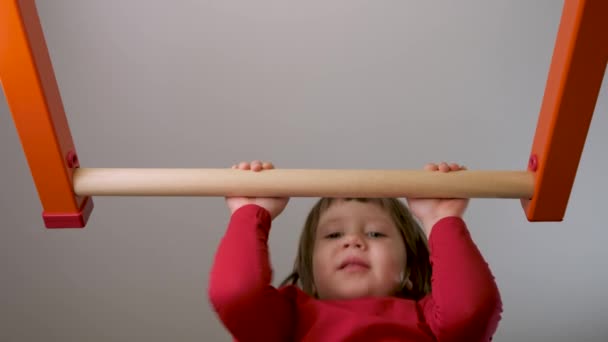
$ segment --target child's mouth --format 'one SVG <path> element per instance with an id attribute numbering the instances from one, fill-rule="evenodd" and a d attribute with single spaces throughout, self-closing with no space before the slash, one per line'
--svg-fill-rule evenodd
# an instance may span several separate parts
<path id="1" fill-rule="evenodd" d="M 340 268 L 342 269 L 341 270 L 352 272 L 356 272 L 368 270 L 369 268 L 369 266 L 359 263 L 349 263 Z"/>
<path id="2" fill-rule="evenodd" d="M 356 257 L 349 257 L 344 260 L 339 266 L 339 270 L 343 270 L 356 271 L 366 270 L 370 268 L 370 266 L 367 262 L 360 258 Z"/>

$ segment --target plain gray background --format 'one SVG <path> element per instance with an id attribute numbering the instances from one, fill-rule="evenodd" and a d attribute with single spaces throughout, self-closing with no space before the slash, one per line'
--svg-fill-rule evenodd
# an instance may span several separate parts
<path id="1" fill-rule="evenodd" d="M 526 167 L 562 7 L 563 1 L 303 1 L 182 1 L 60 0 L 38 2 L 39 12 L 81 164 L 86 167 L 227 167 L 240 160 L 267 159 L 284 168 L 420 168 L 428 161 L 458 161 L 473 169 L 520 170 Z M 207 298 L 208 271 L 229 217 L 222 198 L 97 197 L 89 225 L 83 230 L 44 230 L 41 215 L 42 209 L 4 95 L 0 97 L 0 218 L 0 341 L 229 341 L 229 337 L 210 308 Z M 473 199 L 466 217 L 473 235 L 495 274 L 504 300 L 504 314 L 494 341 L 606 341 L 608 337 L 608 270 L 603 265 L 608 257 L 605 206 L 608 132 L 608 97 L 605 85 L 600 95 L 564 222 L 528 223 L 518 200 Z M 314 199 L 295 197 L 273 226 L 270 241 L 276 283 L 290 271 L 301 225 Z"/>

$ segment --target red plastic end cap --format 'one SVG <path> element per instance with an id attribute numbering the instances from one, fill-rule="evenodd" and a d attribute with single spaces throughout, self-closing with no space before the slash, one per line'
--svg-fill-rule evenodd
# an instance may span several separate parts
<path id="1" fill-rule="evenodd" d="M 49 213 L 43 212 L 42 216 L 45 224 L 46 228 L 58 229 L 59 228 L 84 228 L 92 212 L 94 206 L 92 198 L 86 197 L 81 207 L 79 212 L 73 213 Z"/>

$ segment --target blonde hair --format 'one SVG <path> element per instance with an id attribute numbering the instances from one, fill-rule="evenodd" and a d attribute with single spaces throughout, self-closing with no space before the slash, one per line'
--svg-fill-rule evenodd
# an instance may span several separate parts
<path id="1" fill-rule="evenodd" d="M 387 212 L 398 229 L 405 245 L 407 260 L 403 275 L 404 280 L 409 279 L 413 285 L 411 289 L 406 288 L 405 284 L 395 296 L 417 300 L 431 292 L 431 267 L 426 236 L 408 209 L 400 200 L 393 198 L 347 198 L 346 200 L 353 200 L 365 203 L 377 204 Z M 312 258 L 317 227 L 321 216 L 337 199 L 331 198 L 321 198 L 313 207 L 309 213 L 301 233 L 296 257 L 292 273 L 280 285 L 296 285 L 309 295 L 316 297 L 313 275 L 313 266 Z"/>

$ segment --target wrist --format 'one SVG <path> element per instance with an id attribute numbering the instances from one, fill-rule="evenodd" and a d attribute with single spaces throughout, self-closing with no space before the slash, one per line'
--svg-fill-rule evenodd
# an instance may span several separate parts
<path id="1" fill-rule="evenodd" d="M 233 215 L 238 212 L 240 211 L 244 211 L 251 210 L 258 211 L 260 210 L 265 211 L 271 216 L 269 211 L 267 209 L 260 205 L 256 203 L 244 203 L 244 204 L 234 207 L 231 208 L 231 215 Z"/>
<path id="2" fill-rule="evenodd" d="M 429 218 L 426 219 L 421 222 L 423 226 L 424 231 L 427 232 L 427 237 L 429 236 L 431 231 L 436 224 L 440 221 L 446 218 L 454 217 L 461 218 L 461 215 L 452 214 L 449 214 L 445 215 L 440 215 Z"/>
<path id="3" fill-rule="evenodd" d="M 248 217 L 252 215 L 262 220 L 271 222 L 274 218 L 272 212 L 263 206 L 255 203 L 248 203 L 236 208 L 232 211 L 231 216 L 232 219 L 239 217 L 244 216 Z"/>

